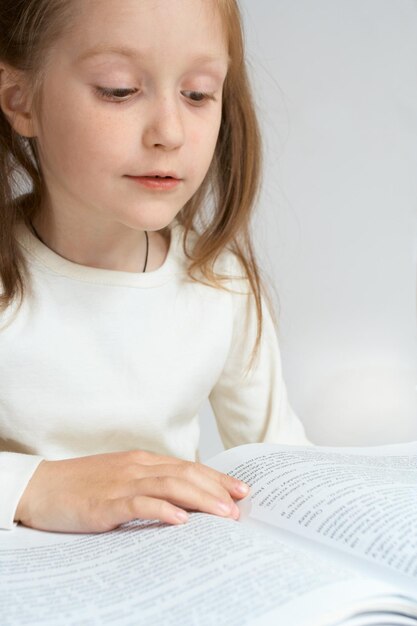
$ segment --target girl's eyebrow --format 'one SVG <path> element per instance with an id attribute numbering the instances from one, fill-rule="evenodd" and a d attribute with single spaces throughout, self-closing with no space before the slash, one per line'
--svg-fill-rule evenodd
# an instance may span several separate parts
<path id="1" fill-rule="evenodd" d="M 116 46 L 103 43 L 88 49 L 79 56 L 76 62 L 80 63 L 94 56 L 102 54 L 115 54 L 134 59 L 140 59 L 145 56 L 143 52 L 125 45 Z M 199 54 L 190 58 L 190 63 L 196 64 L 201 63 L 199 64 L 218 62 L 223 60 L 221 57 L 210 54 Z M 227 65 L 230 66 L 230 56 L 227 56 Z"/>

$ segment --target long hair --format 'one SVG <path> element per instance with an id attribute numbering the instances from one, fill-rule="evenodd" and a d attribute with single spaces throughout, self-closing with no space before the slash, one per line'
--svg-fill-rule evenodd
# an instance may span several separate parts
<path id="1" fill-rule="evenodd" d="M 222 289 L 228 278 L 215 272 L 215 262 L 226 248 L 238 258 L 256 305 L 257 323 L 257 336 L 251 359 L 252 363 L 258 349 L 262 331 L 262 295 L 267 296 L 256 259 L 251 234 L 251 219 L 258 196 L 261 176 L 261 142 L 259 128 L 245 62 L 243 28 L 237 0 L 215 0 L 214 7 L 219 10 L 228 38 L 230 65 L 223 89 L 222 119 L 213 159 L 202 185 L 178 214 L 177 219 L 185 228 L 184 251 L 189 260 L 188 271 L 190 278 Z M 15 299 L 22 301 L 29 276 L 26 263 L 15 237 L 15 227 L 21 220 L 28 225 L 42 205 L 45 191 L 41 167 L 36 148 L 36 138 L 25 138 L 16 133 L 0 109 L 0 286 L 0 309 L 4 309 Z M 71 0 L 0 0 L 0 59 L 13 68 L 24 71 L 28 76 L 32 90 L 34 107 L 39 111 L 42 104 L 42 77 L 47 65 L 48 54 L 53 43 L 71 26 L 76 3 Z M 14 189 L 21 184 L 23 176 L 31 185 L 31 193 L 15 197 Z M 190 231 L 197 233 L 191 250 L 187 249 L 187 236 Z"/>

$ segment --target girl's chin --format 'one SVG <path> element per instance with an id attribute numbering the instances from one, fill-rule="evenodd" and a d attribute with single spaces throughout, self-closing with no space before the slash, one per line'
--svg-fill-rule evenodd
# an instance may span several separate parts
<path id="1" fill-rule="evenodd" d="M 162 215 L 156 216 L 152 216 L 148 218 L 144 217 L 144 218 L 131 225 L 131 227 L 140 230 L 144 230 L 152 232 L 162 230 L 170 226 L 177 216 L 180 211 L 163 216 Z"/>

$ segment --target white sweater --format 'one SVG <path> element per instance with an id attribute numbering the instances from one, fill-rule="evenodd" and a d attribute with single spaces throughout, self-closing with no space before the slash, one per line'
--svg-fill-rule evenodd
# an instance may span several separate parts
<path id="1" fill-rule="evenodd" d="M 10 307 L 0 319 L 0 529 L 11 529 L 18 501 L 42 458 L 53 460 L 136 448 L 198 461 L 199 427 L 198 412 L 206 398 L 210 400 L 225 448 L 253 442 L 308 444 L 303 428 L 289 406 L 281 371 L 280 355 L 275 330 L 266 306 L 264 310 L 264 329 L 259 356 L 250 376 L 243 375 L 256 337 L 256 318 L 253 297 L 248 295 L 247 281 L 237 278 L 227 283 L 240 292 L 232 293 L 190 281 L 186 274 L 186 258 L 182 250 L 183 227 L 174 222 L 167 259 L 158 270 L 143 274 L 91 268 L 68 261 L 46 247 L 22 225 L 17 235 L 30 266 L 32 290 L 17 313 Z M 221 255 L 216 269 L 236 276 L 240 270 L 234 255 L 228 252 Z"/>

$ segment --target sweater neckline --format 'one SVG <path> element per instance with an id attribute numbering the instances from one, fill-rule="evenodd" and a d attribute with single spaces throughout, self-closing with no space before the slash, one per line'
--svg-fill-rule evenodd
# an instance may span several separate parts
<path id="1" fill-rule="evenodd" d="M 82 282 L 120 286 L 147 287 L 158 286 L 167 282 L 174 275 L 184 271 L 180 259 L 182 227 L 175 219 L 170 226 L 170 243 L 166 258 L 161 266 L 155 270 L 143 273 L 137 273 L 90 267 L 73 262 L 59 255 L 41 242 L 22 221 L 19 225 L 16 232 L 18 242 L 36 265 L 48 270 L 52 273 Z"/>

